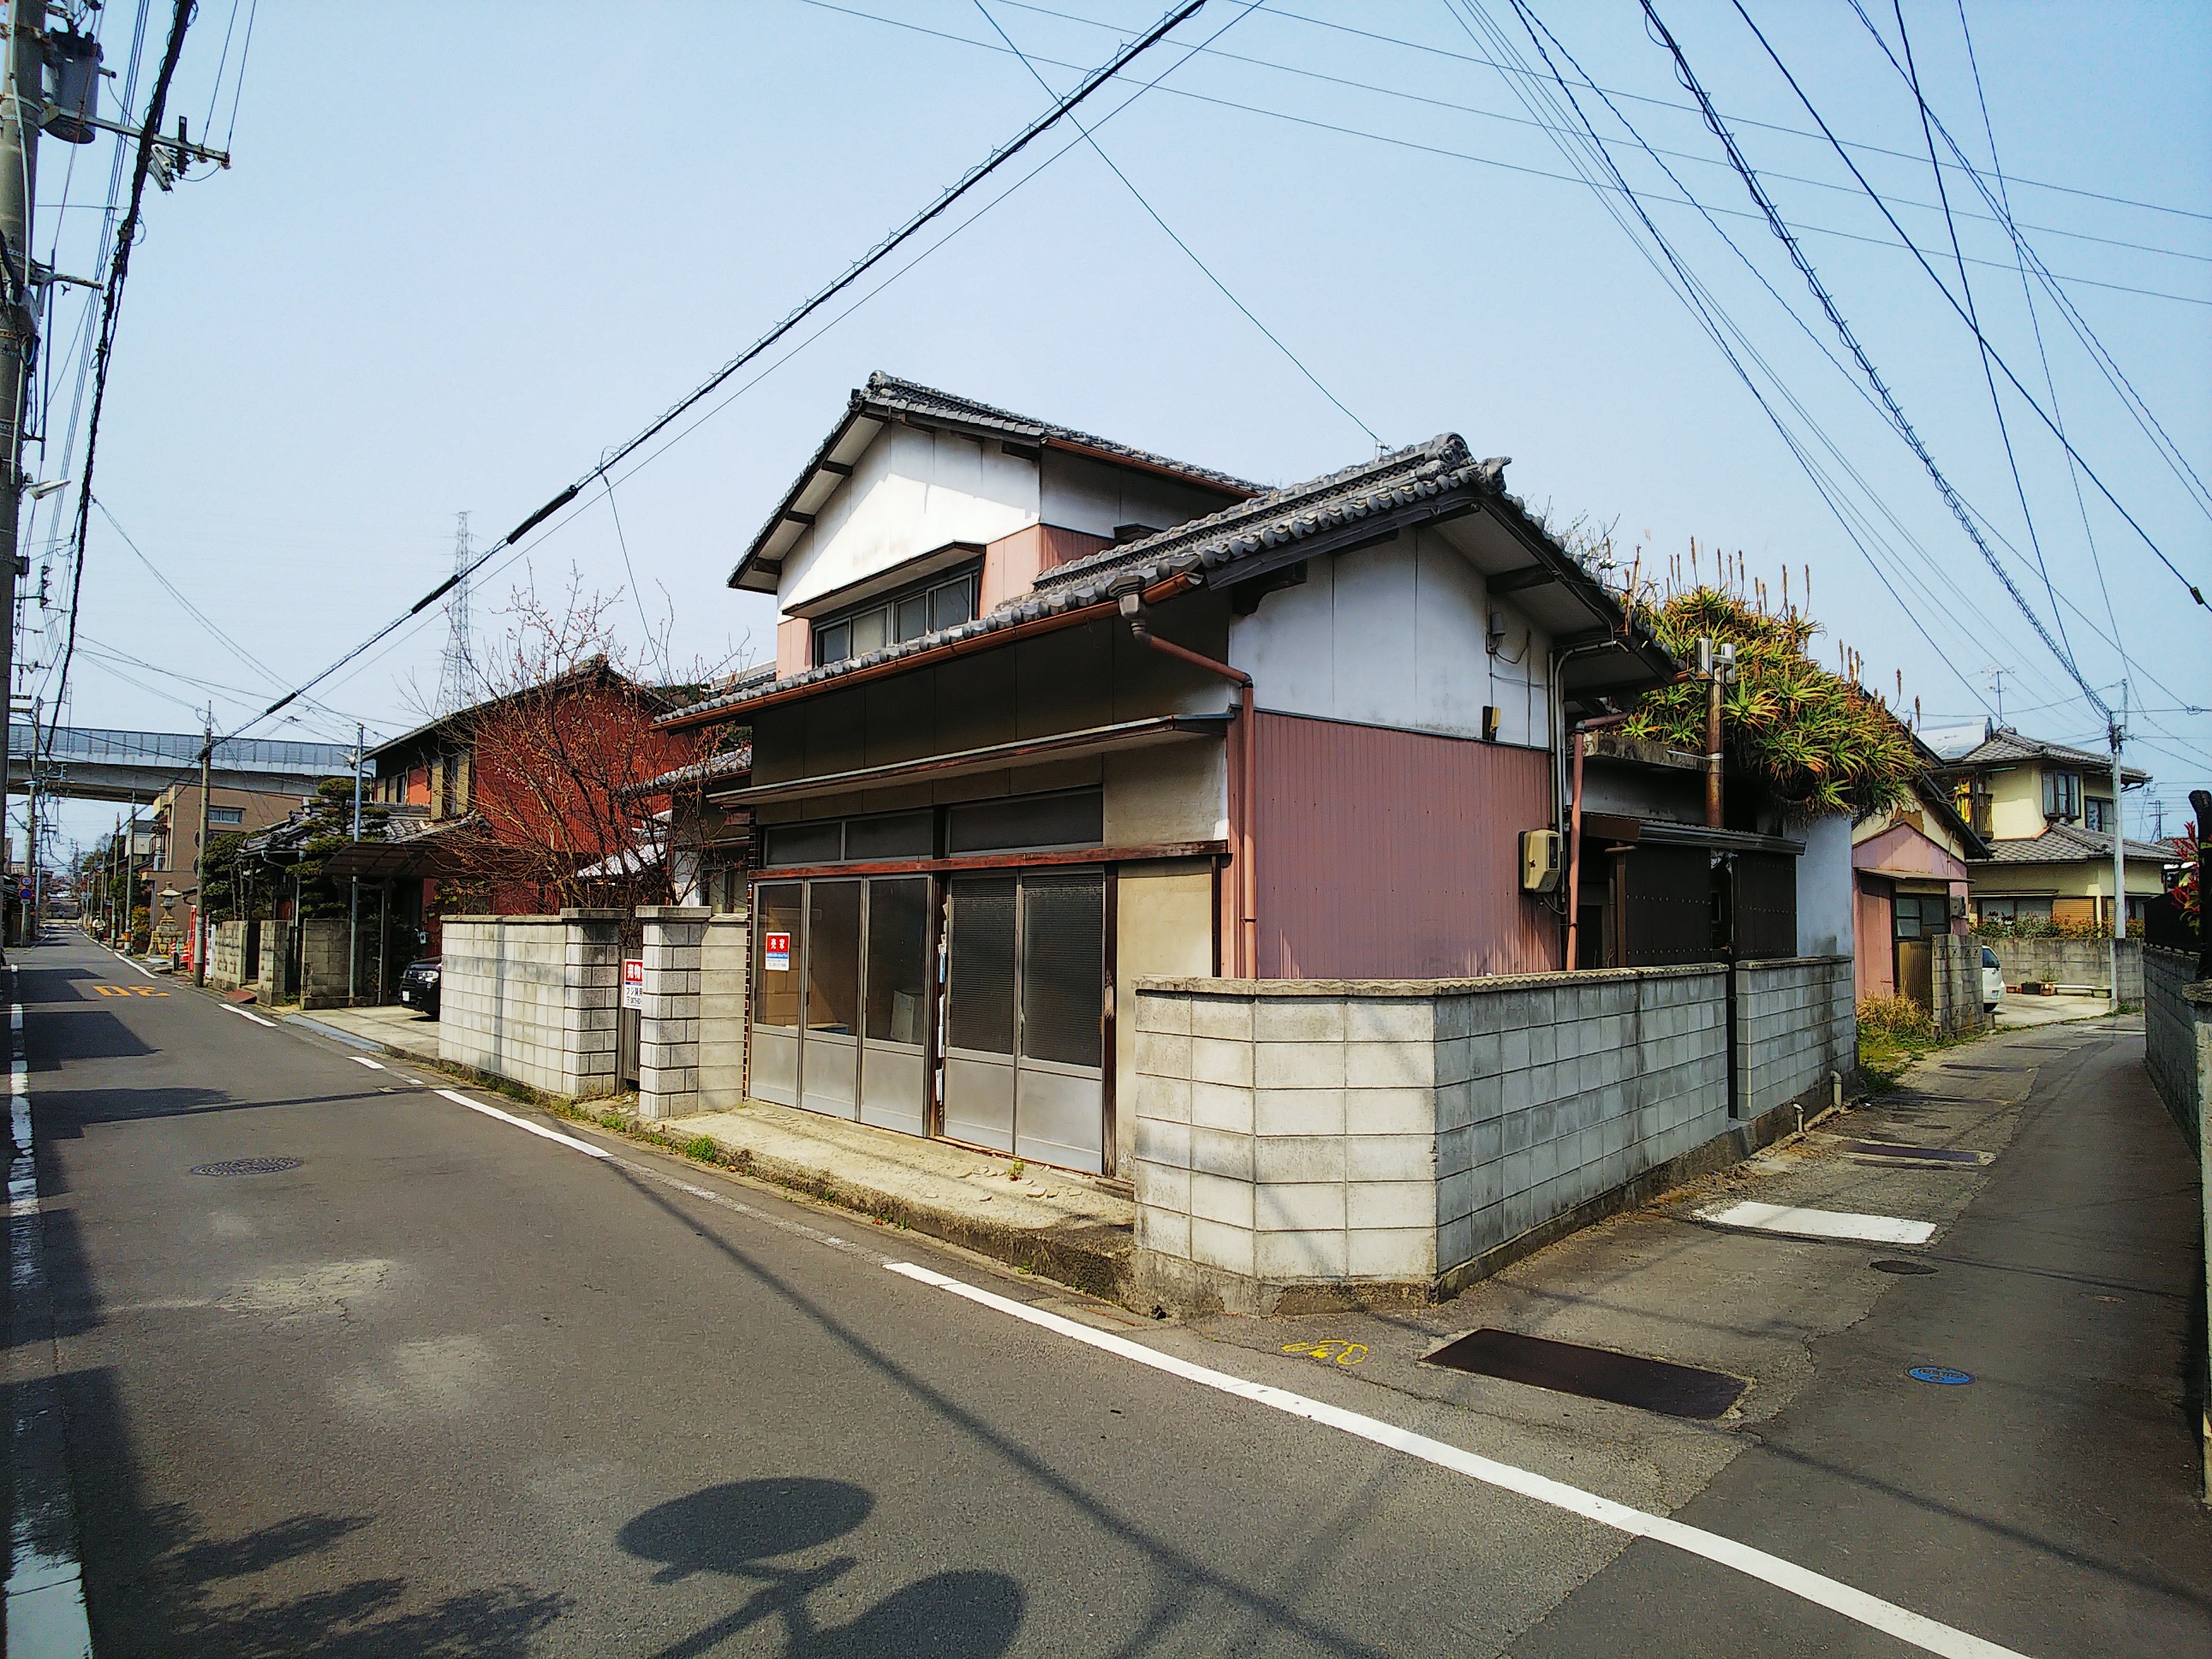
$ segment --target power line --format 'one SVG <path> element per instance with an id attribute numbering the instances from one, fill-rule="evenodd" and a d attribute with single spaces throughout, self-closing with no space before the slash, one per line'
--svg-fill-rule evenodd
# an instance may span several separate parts
<path id="1" fill-rule="evenodd" d="M 1790 86 L 1893 231 L 1970 330 L 1988 356 L 2081 466 L 2083 472 L 2187 591 L 2198 606 L 2211 609 L 2200 587 L 2185 576 L 2106 485 L 1986 339 L 1982 331 L 1895 219 L 1833 134 L 1796 79 L 1744 8 L 1741 0 L 1731 2 Z M 1687 75 L 1686 64 L 1671 34 L 1667 37 L 1681 73 Z M 1663 30 L 1650 0 L 1642 0 L 1645 15 Z M 1739 161 L 1739 171 L 1759 195 L 1754 177 Z M 1700 104 L 1710 112 L 1710 102 L 1700 91 L 1697 93 Z M 1709 113 L 1708 123 L 1718 129 L 1718 118 Z M 1725 139 L 1733 155 L 1733 139 Z"/>
<path id="2" fill-rule="evenodd" d="M 1403 101 L 1470 115 L 1510 125 L 1531 128 L 1551 135 L 1559 130 L 1541 118 L 1510 114 L 1387 85 L 1357 80 L 1244 52 L 1207 48 L 1207 56 Z M 2212 264 L 2212 255 L 2044 225 L 2032 224 L 2023 227 L 2039 233 L 2203 264 Z M 822 9 L 905 27 L 951 40 L 992 50 L 988 42 L 884 17 L 824 0 L 802 0 Z M 1001 5 L 1112 33 L 1113 24 L 1020 0 L 998 0 Z M 1768 169 L 1765 176 L 1826 191 L 1857 195 L 1854 185 Z M 1389 37 L 1373 36 L 1413 51 L 1485 64 L 1492 61 Z M 1656 153 L 1701 166 L 1725 167 L 1725 164 L 1709 156 L 1647 144 Z M 1937 204 L 1891 193 L 1886 200 L 1933 214 Z M 1694 113 L 1694 109 L 1661 100 L 1641 99 L 1665 108 Z M 1996 216 L 1961 211 L 1961 216 L 1998 224 Z M 1491 64 L 1520 75 L 1528 72 L 1513 65 Z M 1270 15 L 1295 18 L 1276 7 Z M 1613 92 L 1609 96 L 1632 99 L 1635 94 Z M 1605 94 L 1608 91 L 1591 82 L 1591 90 Z M 1050 59 L 1039 59 L 1059 67 L 1071 67 Z M 1799 132 L 1799 136 L 1817 139 L 1817 135 Z M 1744 122 L 1738 117 L 1738 125 L 1766 124 Z M 1601 136 L 1597 143 L 1615 143 Z"/>
<path id="3" fill-rule="evenodd" d="M 1184 88 L 1164 88 L 1171 96 L 1321 131 L 1364 139 L 1418 153 L 1437 155 L 1528 176 L 1589 187 L 1591 180 L 1486 155 L 1230 99 Z M 1006 49 L 977 39 L 858 9 L 826 0 L 802 0 L 817 8 L 995 53 Z M 2195 306 L 2212 307 L 2212 300 L 2068 273 L 2052 274 L 2051 280 Z M 1891 239 L 1791 220 L 1792 229 L 1897 252 L 1900 251 Z M 1553 125 L 1534 117 L 1520 124 L 1557 135 Z M 1968 255 L 1968 262 L 1998 270 L 2011 268 L 1998 262 Z M 1707 209 L 1729 216 L 1755 219 L 1758 216 L 1741 210 Z M 1698 205 L 1693 201 L 1656 197 L 1647 198 L 1673 205 Z M 1488 64 L 1492 60 L 1462 54 L 1443 53 L 1468 63 Z M 1036 61 L 1055 67 L 1078 67 L 1039 55 Z M 1824 188 L 1857 191 L 1850 186 L 1823 185 Z M 1605 183 L 1595 187 L 1611 189 L 1614 186 Z"/>
<path id="4" fill-rule="evenodd" d="M 2038 570 L 2041 574 L 2061 641 L 2070 659 L 2071 647 L 2027 498 L 1990 365 L 1989 348 L 1982 334 L 1969 276 L 1952 212 L 1925 102 L 1920 96 L 1918 78 L 1902 12 L 1901 0 L 1893 0 L 1923 129 L 1929 159 L 1960 278 L 1967 313 L 1979 347 L 1979 361 Z"/>
<path id="5" fill-rule="evenodd" d="M 1821 442 L 1841 461 L 1843 458 L 1747 337 L 1686 266 L 1646 213 L 1639 199 L 1597 137 L 1580 104 L 1549 59 L 1540 40 L 1535 46 L 1575 111 L 1573 115 L 1590 140 L 1589 155 L 1613 179 L 1621 198 L 1627 203 L 1674 274 L 1675 282 L 1667 281 L 1667 273 L 1623 217 L 1613 198 L 1595 177 L 1588 180 L 1595 197 L 1675 296 L 1685 305 L 1736 373 L 1862 556 L 1939 660 L 1949 666 L 1972 696 L 1980 695 L 1954 664 L 1951 655 L 1935 644 L 1916 608 L 1906 604 L 1862 535 L 1834 487 L 1766 398 L 1725 335 L 1733 333 Z M 1474 32 L 1454 0 L 1446 0 L 1448 11 L 1473 40 Z M 1530 75 L 1526 93 L 1516 86 L 1515 95 L 1528 98 L 1543 90 L 1540 83 Z M 1533 21 L 1519 0 L 1513 0 L 1516 12 L 1534 40 Z M 1563 139 L 1560 147 L 1570 165 L 1581 170 L 1582 164 Z M 1492 24 L 1498 50 L 1510 52 L 1510 46 Z"/>
<path id="6" fill-rule="evenodd" d="M 143 206 L 143 189 L 193 7 L 193 0 L 176 0 L 168 40 L 149 102 L 133 168 L 130 204 L 117 238 L 105 295 L 94 372 L 94 387 L 83 470 L 77 483 L 79 509 L 68 620 L 68 637 L 56 690 L 53 725 L 58 725 L 65 697 L 79 609 L 98 436 L 119 302 L 129 268 L 130 256 Z"/>
<path id="7" fill-rule="evenodd" d="M 1097 155 L 1127 190 L 1158 228 L 1246 319 L 1251 323 L 1323 397 L 1375 443 L 1379 452 L 1387 447 L 1378 434 L 1331 391 L 1282 339 L 1249 309 L 1168 222 L 1102 146 L 1079 118 L 1072 115 L 1069 118 Z M 1049 97 L 1057 95 L 1027 54 L 1012 40 L 981 0 L 974 0 L 977 9 Z M 1250 0 L 1224 32 L 1258 7 L 1262 0 Z"/>
<path id="8" fill-rule="evenodd" d="M 631 438 L 604 453 L 598 463 L 493 544 L 470 566 L 433 589 L 410 609 L 269 706 L 256 720 L 273 714 L 406 625 L 452 588 L 572 502 L 589 483 L 609 477 L 613 469 L 844 290 L 1023 150 L 1201 8 L 1206 0 L 1184 0 L 1142 35 L 1127 45 L 1044 113 L 976 165 L 930 204 L 900 225 L 835 279 Z"/>

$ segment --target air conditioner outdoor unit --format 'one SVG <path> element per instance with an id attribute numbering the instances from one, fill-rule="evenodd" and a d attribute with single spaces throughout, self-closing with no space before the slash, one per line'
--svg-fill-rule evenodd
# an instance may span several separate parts
<path id="1" fill-rule="evenodd" d="M 1522 832 L 1520 838 L 1522 877 L 1521 886 L 1524 892 L 1549 893 L 1558 888 L 1564 864 L 1564 837 L 1559 830 L 1536 830 Z"/>

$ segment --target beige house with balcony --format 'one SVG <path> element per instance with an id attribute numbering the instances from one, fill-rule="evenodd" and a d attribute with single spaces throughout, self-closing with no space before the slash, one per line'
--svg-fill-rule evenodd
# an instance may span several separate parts
<path id="1" fill-rule="evenodd" d="M 1992 726 L 1982 742 L 1942 767 L 1960 816 L 1988 843 L 1989 857 L 1969 860 L 1970 898 L 1977 920 L 2045 920 L 2111 925 L 2113 903 L 2112 838 L 2121 823 L 2109 757 L 2025 736 L 2011 728 Z M 2145 903 L 2162 892 L 2163 846 L 2130 839 L 2125 843 L 2127 913 L 2132 927 L 2141 924 Z M 2139 788 L 2151 781 L 2147 772 L 2123 766 L 2123 787 Z"/>

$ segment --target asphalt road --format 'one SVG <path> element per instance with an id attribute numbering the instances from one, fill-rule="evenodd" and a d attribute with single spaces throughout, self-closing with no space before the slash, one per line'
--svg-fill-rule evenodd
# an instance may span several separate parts
<path id="1" fill-rule="evenodd" d="M 377 1071 L 297 1029 L 259 1027 L 83 944 L 19 953 L 44 1221 L 91 1624 L 98 1655 L 939 1655 L 1909 1653 L 1919 1650 L 1745 1573 L 1146 1364 L 888 1270 L 903 1261 L 1136 1341 L 1319 1395 L 1376 1419 L 1574 1480 L 1574 1447 L 1505 1436 L 1455 1406 L 1091 1308 L 916 1238 L 805 1206 L 560 1125 L 617 1157 L 598 1159 L 441 1097 L 442 1079 L 395 1061 Z M 2102 1304 L 2054 1326 L 2024 1268 L 2020 1309 L 1890 1298 L 1838 1343 L 1838 1384 L 1807 1389 L 1794 1419 L 1720 1470 L 1680 1516 L 2033 1654 L 2211 1651 L 2212 1573 L 2185 1516 L 2155 1564 L 2100 1588 L 2116 1617 L 2020 1628 L 2041 1551 L 2036 1507 L 2092 1502 L 2096 1483 L 2155 1479 L 2112 1465 L 2085 1418 L 2079 1450 L 1990 1421 L 1937 1431 L 1850 1381 L 1870 1342 L 1912 1346 L 1875 1320 L 2028 1321 L 2045 1350 L 2094 1339 Z M 2176 1410 L 2133 1405 L 2127 1425 L 2159 1469 L 2187 1447 Z M 1887 1475 L 1894 1486 L 1972 1484 L 1952 1516 L 1863 1498 Z M 2178 1313 L 2125 1359 L 2172 1369 Z M 2069 1204 L 2138 1206 L 2124 1168 Z M 288 1170 L 228 1176 L 195 1171 L 245 1158 L 299 1159 Z M 2005 1226 L 1995 1182 L 1959 1225 Z"/>

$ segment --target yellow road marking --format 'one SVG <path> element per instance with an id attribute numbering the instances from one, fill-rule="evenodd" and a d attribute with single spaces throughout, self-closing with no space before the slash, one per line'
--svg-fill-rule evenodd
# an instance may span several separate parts
<path id="1" fill-rule="evenodd" d="M 167 997 L 170 994 L 167 990 L 149 986 L 144 987 L 95 983 L 93 988 L 101 996 L 116 997 L 137 996 L 142 997 Z"/>
<path id="2" fill-rule="evenodd" d="M 1325 1339 L 1316 1342 L 1286 1345 L 1281 1349 L 1284 1353 L 1304 1355 L 1344 1366 L 1358 1365 L 1367 1357 L 1370 1351 L 1366 1345 L 1338 1339 Z"/>

